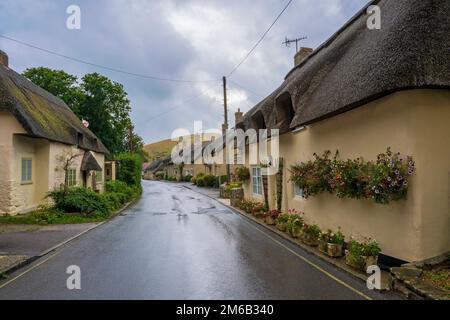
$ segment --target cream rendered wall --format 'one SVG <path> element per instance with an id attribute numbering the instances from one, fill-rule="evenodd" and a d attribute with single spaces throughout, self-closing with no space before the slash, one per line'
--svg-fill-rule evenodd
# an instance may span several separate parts
<path id="1" fill-rule="evenodd" d="M 83 186 L 83 175 L 81 171 L 81 165 L 85 150 L 79 149 L 77 147 L 54 142 L 52 142 L 50 146 L 49 159 L 49 169 L 50 167 L 49 178 L 50 183 L 48 189 L 52 190 L 60 188 L 65 182 L 65 173 L 63 169 L 64 164 L 61 160 L 61 156 L 76 155 L 78 156 L 73 161 L 72 168 L 76 169 L 77 173 L 77 186 Z M 104 192 L 105 170 L 104 155 L 96 152 L 92 152 L 97 161 L 102 166 L 102 181 L 97 182 L 97 188 L 100 192 Z M 93 175 L 91 171 L 87 176 L 86 187 L 92 189 L 92 183 Z"/>
<path id="2" fill-rule="evenodd" d="M 385 254 L 408 261 L 419 260 L 435 256 L 450 250 L 450 92 L 442 90 L 409 90 L 395 93 L 356 109 L 314 124 L 299 132 L 285 134 L 280 137 L 280 154 L 285 160 L 284 170 L 283 209 L 293 208 L 305 211 L 307 220 L 311 223 L 316 223 L 323 229 L 330 228 L 336 230 L 340 227 L 347 236 L 363 236 L 375 238 L 380 244 Z M 339 150 L 341 159 L 354 158 L 362 156 L 366 159 L 376 159 L 377 154 L 385 151 L 388 146 L 404 155 L 412 155 L 416 163 L 417 170 L 411 181 L 407 200 L 395 202 L 388 205 L 377 204 L 370 200 L 340 199 L 333 195 L 324 194 L 306 199 L 295 197 L 292 183 L 288 182 L 290 165 L 311 159 L 314 152 L 320 154 L 327 150 Z M 245 186 L 246 197 L 251 197 L 251 179 Z M 269 190 L 269 197 L 274 197 Z"/>
<path id="3" fill-rule="evenodd" d="M 13 159 L 14 150 L 13 145 L 13 133 L 25 133 L 25 131 L 10 112 L 0 111 L 0 154 L 2 162 L 0 166 L 0 214 L 10 213 L 11 209 L 11 193 L 13 181 L 14 170 Z"/>
<path id="4" fill-rule="evenodd" d="M 26 132 L 13 115 L 9 112 L 0 111 L 0 153 L 2 164 L 0 167 L 0 214 L 13 214 L 22 213 L 36 209 L 39 205 L 49 202 L 45 198 L 47 192 L 61 186 L 64 182 L 64 173 L 62 167 L 63 163 L 59 160 L 57 156 L 71 153 L 81 155 L 75 159 L 73 167 L 76 167 L 78 176 L 77 181 L 78 185 L 82 186 L 82 176 L 80 170 L 81 162 L 85 151 L 63 144 L 49 141 L 45 139 L 38 139 L 25 136 Z M 21 163 L 23 158 L 32 158 L 32 179 L 31 183 L 22 183 L 21 179 L 22 169 Z M 104 191 L 105 168 L 104 163 L 104 155 L 99 153 L 93 153 L 97 160 L 101 165 L 103 169 L 102 180 L 96 185 L 100 192 Z M 88 187 L 92 185 L 92 177 L 90 176 L 87 183 Z"/>
<path id="5" fill-rule="evenodd" d="M 37 139 L 19 135 L 15 135 L 13 138 L 14 153 L 13 151 L 13 177 L 11 195 L 11 213 L 21 213 L 36 209 L 39 204 L 45 203 L 45 198 L 48 187 L 48 159 L 49 141 L 42 139 Z M 32 159 L 32 182 L 21 182 L 22 168 L 22 158 L 28 158 Z"/>

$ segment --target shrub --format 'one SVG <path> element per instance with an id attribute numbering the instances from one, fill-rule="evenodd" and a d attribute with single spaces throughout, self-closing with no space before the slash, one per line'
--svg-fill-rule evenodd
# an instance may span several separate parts
<path id="1" fill-rule="evenodd" d="M 195 186 L 197 183 L 197 178 L 196 177 L 192 177 L 191 180 L 191 184 L 192 182 Z"/>
<path id="2" fill-rule="evenodd" d="M 121 204 L 124 204 L 138 197 L 142 192 L 142 188 L 139 184 L 139 186 L 129 186 L 125 183 L 121 181 L 110 181 L 106 183 L 106 194 L 113 193 L 117 196 Z"/>
<path id="3" fill-rule="evenodd" d="M 165 173 L 163 172 L 157 172 L 155 175 L 158 180 L 163 180 L 165 177 Z"/>
<path id="4" fill-rule="evenodd" d="M 120 162 L 118 173 L 118 180 L 125 182 L 131 186 L 135 186 L 140 185 L 141 181 L 142 159 L 139 155 L 135 154 L 123 153 L 117 156 L 117 158 Z"/>
<path id="5" fill-rule="evenodd" d="M 219 184 L 229 183 L 227 175 L 223 175 L 219 177 Z"/>
<path id="6" fill-rule="evenodd" d="M 55 204 L 55 208 L 67 213 L 81 213 L 91 216 L 104 216 L 109 213 L 108 204 L 102 196 L 86 188 L 71 188 L 66 190 L 48 192 L 48 197 L 52 198 Z"/>
<path id="7" fill-rule="evenodd" d="M 204 186 L 208 187 L 212 187 L 216 186 L 217 181 L 218 181 L 216 177 L 213 175 L 205 175 L 203 178 L 204 182 Z"/>
<path id="8" fill-rule="evenodd" d="M 191 182 L 191 181 L 193 177 L 192 175 L 188 175 L 184 176 L 182 180 L 185 182 Z"/>
<path id="9" fill-rule="evenodd" d="M 239 167 L 236 167 L 234 173 L 235 176 L 238 181 L 244 182 L 250 179 L 250 172 L 248 168 L 243 166 Z"/>
<path id="10" fill-rule="evenodd" d="M 205 187 L 205 183 L 204 178 L 203 176 L 198 177 L 197 175 L 196 181 L 196 185 L 199 187 Z"/>

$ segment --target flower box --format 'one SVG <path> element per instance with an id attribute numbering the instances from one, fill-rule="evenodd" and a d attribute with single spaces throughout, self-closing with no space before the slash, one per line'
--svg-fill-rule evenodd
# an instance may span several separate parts
<path id="1" fill-rule="evenodd" d="M 322 241 L 320 241 L 319 244 L 319 250 L 323 253 L 331 257 L 342 257 L 344 254 L 343 245 L 341 244 L 329 243 Z"/>
<path id="2" fill-rule="evenodd" d="M 294 227 L 293 229 L 292 227 L 291 233 L 292 237 L 297 238 L 301 238 L 303 232 L 301 227 Z"/>
<path id="3" fill-rule="evenodd" d="M 319 241 L 317 237 L 313 235 L 303 232 L 302 231 L 301 238 L 302 242 L 308 245 L 313 247 L 317 247 L 319 245 Z"/>
<path id="4" fill-rule="evenodd" d="M 286 223 L 277 223 L 276 226 L 277 229 L 283 232 L 285 232 L 287 228 Z"/>
<path id="5" fill-rule="evenodd" d="M 346 264 L 353 268 L 363 272 L 365 272 L 369 266 L 376 265 L 378 264 L 378 256 L 356 256 L 351 255 L 349 251 L 345 249 L 345 252 Z"/>
<path id="6" fill-rule="evenodd" d="M 265 221 L 266 224 L 269 225 L 276 225 L 276 221 L 277 220 L 273 219 L 273 217 L 269 215 L 270 216 L 266 216 Z"/>

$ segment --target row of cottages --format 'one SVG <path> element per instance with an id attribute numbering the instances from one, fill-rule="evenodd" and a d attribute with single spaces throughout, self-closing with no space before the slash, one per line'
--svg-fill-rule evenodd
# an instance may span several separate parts
<path id="1" fill-rule="evenodd" d="M 328 40 L 314 51 L 302 48 L 296 56 L 296 65 L 287 75 L 279 88 L 244 115 L 237 127 L 245 130 L 251 128 L 257 129 L 272 128 L 280 129 L 280 157 L 284 159 L 282 190 L 282 211 L 292 208 L 304 211 L 307 221 L 318 224 L 322 229 L 342 230 L 346 236 L 371 237 L 380 243 L 384 256 L 404 261 L 414 261 L 437 256 L 450 250 L 450 22 L 450 1 L 409 0 L 405 1 L 379 0 L 370 2 L 381 7 L 382 19 L 381 30 L 368 30 L 366 8 L 357 14 Z M 416 170 L 410 181 L 407 199 L 379 205 L 372 200 L 341 198 L 327 193 L 304 199 L 301 192 L 290 180 L 291 165 L 313 159 L 313 153 L 321 154 L 326 150 L 339 150 L 341 159 L 354 159 L 358 157 L 373 161 L 389 147 L 403 155 L 412 155 L 416 163 Z M 252 177 L 245 185 L 245 198 L 263 201 L 263 195 L 259 186 L 262 182 L 258 166 L 249 166 Z M 268 178 L 268 195 L 271 208 L 275 208 L 276 177 Z"/>
<path id="2" fill-rule="evenodd" d="M 189 176 L 195 177 L 199 174 L 209 175 L 213 175 L 217 177 L 222 177 L 227 175 L 227 168 L 225 164 L 224 153 L 219 139 L 216 139 L 216 136 L 206 135 L 207 141 L 202 142 L 201 146 L 195 147 L 195 143 L 191 147 L 191 157 L 181 166 L 173 163 L 170 157 L 162 159 L 155 159 L 152 163 L 145 167 L 143 175 L 145 179 L 156 179 L 156 173 L 163 173 L 167 176 L 180 180 L 184 177 Z M 235 114 L 237 123 L 241 121 L 243 114 L 239 109 Z M 230 165 L 230 173 L 232 173 L 235 167 L 234 165 Z M 205 158 L 212 159 L 207 164 Z M 180 152 L 180 156 L 182 156 L 182 152 Z"/>
<path id="3" fill-rule="evenodd" d="M 105 155 L 108 151 L 99 139 L 89 130 L 82 123 L 64 102 L 31 82 L 8 67 L 8 56 L 0 50 L 0 156 L 2 164 L 0 168 L 0 215 L 22 213 L 35 209 L 44 202 L 47 192 L 59 188 L 66 183 L 70 186 L 84 186 L 103 193 L 105 176 L 109 179 L 113 180 L 115 176 L 115 163 L 107 163 L 105 175 Z"/>

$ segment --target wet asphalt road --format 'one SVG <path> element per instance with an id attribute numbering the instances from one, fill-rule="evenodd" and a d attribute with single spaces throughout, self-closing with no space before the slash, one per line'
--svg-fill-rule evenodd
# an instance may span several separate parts
<path id="1" fill-rule="evenodd" d="M 336 269 L 232 211 L 214 200 L 175 184 L 143 181 L 144 191 L 142 200 L 115 219 L 86 234 L 50 255 L 39 260 L 27 268 L 19 270 L 0 283 L 0 287 L 15 277 L 20 276 L 0 289 L 0 299 L 363 299 L 367 296 L 376 299 L 397 298 L 392 294 L 382 294 L 367 290 L 364 283 Z M 67 290 L 66 285 L 66 268 L 70 265 L 78 265 L 81 270 L 81 290 Z"/>

